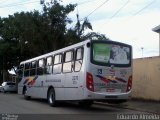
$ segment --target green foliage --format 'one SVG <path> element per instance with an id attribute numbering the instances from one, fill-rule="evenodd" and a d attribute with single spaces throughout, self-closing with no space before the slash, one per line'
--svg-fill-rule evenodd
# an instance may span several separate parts
<path id="1" fill-rule="evenodd" d="M 103 34 L 98 33 L 94 32 L 91 32 L 87 34 L 81 38 L 83 41 L 88 39 L 93 40 L 111 40 L 109 38 L 105 38 L 107 37 Z"/>

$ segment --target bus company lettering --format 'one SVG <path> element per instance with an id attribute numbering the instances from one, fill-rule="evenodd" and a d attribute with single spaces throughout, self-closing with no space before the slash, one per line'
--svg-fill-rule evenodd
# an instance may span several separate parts
<path id="1" fill-rule="evenodd" d="M 105 87 L 107 85 L 104 83 L 94 83 L 94 86 Z"/>
<path id="2" fill-rule="evenodd" d="M 112 84 L 98 83 L 94 83 L 94 86 L 103 87 L 107 89 L 113 88 L 118 89 L 120 89 L 125 88 L 125 84 Z"/>
<path id="3" fill-rule="evenodd" d="M 61 82 L 61 79 L 49 79 L 47 80 L 45 81 L 47 82 Z"/>

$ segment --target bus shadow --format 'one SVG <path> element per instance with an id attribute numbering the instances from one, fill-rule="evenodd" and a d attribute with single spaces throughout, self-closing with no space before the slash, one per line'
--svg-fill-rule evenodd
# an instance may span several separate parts
<path id="1" fill-rule="evenodd" d="M 109 113 L 118 112 L 121 110 L 115 109 L 116 108 L 110 105 L 97 104 L 95 101 L 95 104 L 94 102 L 92 106 L 88 107 L 81 106 L 76 102 L 65 101 L 62 101 L 58 102 L 58 103 L 56 107 L 52 107 L 58 109 L 64 108 L 62 109 L 68 109 L 76 111 L 80 111 L 79 110 L 84 112 L 85 114 L 85 112 L 88 113 L 102 114 L 107 112 Z M 46 99 L 30 98 L 32 99 L 28 100 L 29 101 L 39 103 L 39 104 L 43 104 L 49 107 L 50 107 Z M 20 99 L 25 99 L 23 98 L 22 98 Z"/>

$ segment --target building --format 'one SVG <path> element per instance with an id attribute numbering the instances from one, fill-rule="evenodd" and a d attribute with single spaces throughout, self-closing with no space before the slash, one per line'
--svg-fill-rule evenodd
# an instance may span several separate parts
<path id="1" fill-rule="evenodd" d="M 152 29 L 153 31 L 158 33 L 159 35 L 159 57 L 160 55 L 160 25 Z"/>

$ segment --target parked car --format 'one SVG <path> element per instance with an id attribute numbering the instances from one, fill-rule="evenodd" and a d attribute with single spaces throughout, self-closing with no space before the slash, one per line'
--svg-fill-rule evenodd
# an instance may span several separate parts
<path id="1" fill-rule="evenodd" d="M 14 82 L 8 81 L 10 82 L 3 82 L 0 88 L 0 91 L 4 93 L 7 92 L 17 92 L 17 87 L 15 82 Z"/>
<path id="2" fill-rule="evenodd" d="M 0 93 L 2 90 L 2 86 L 0 84 Z"/>

